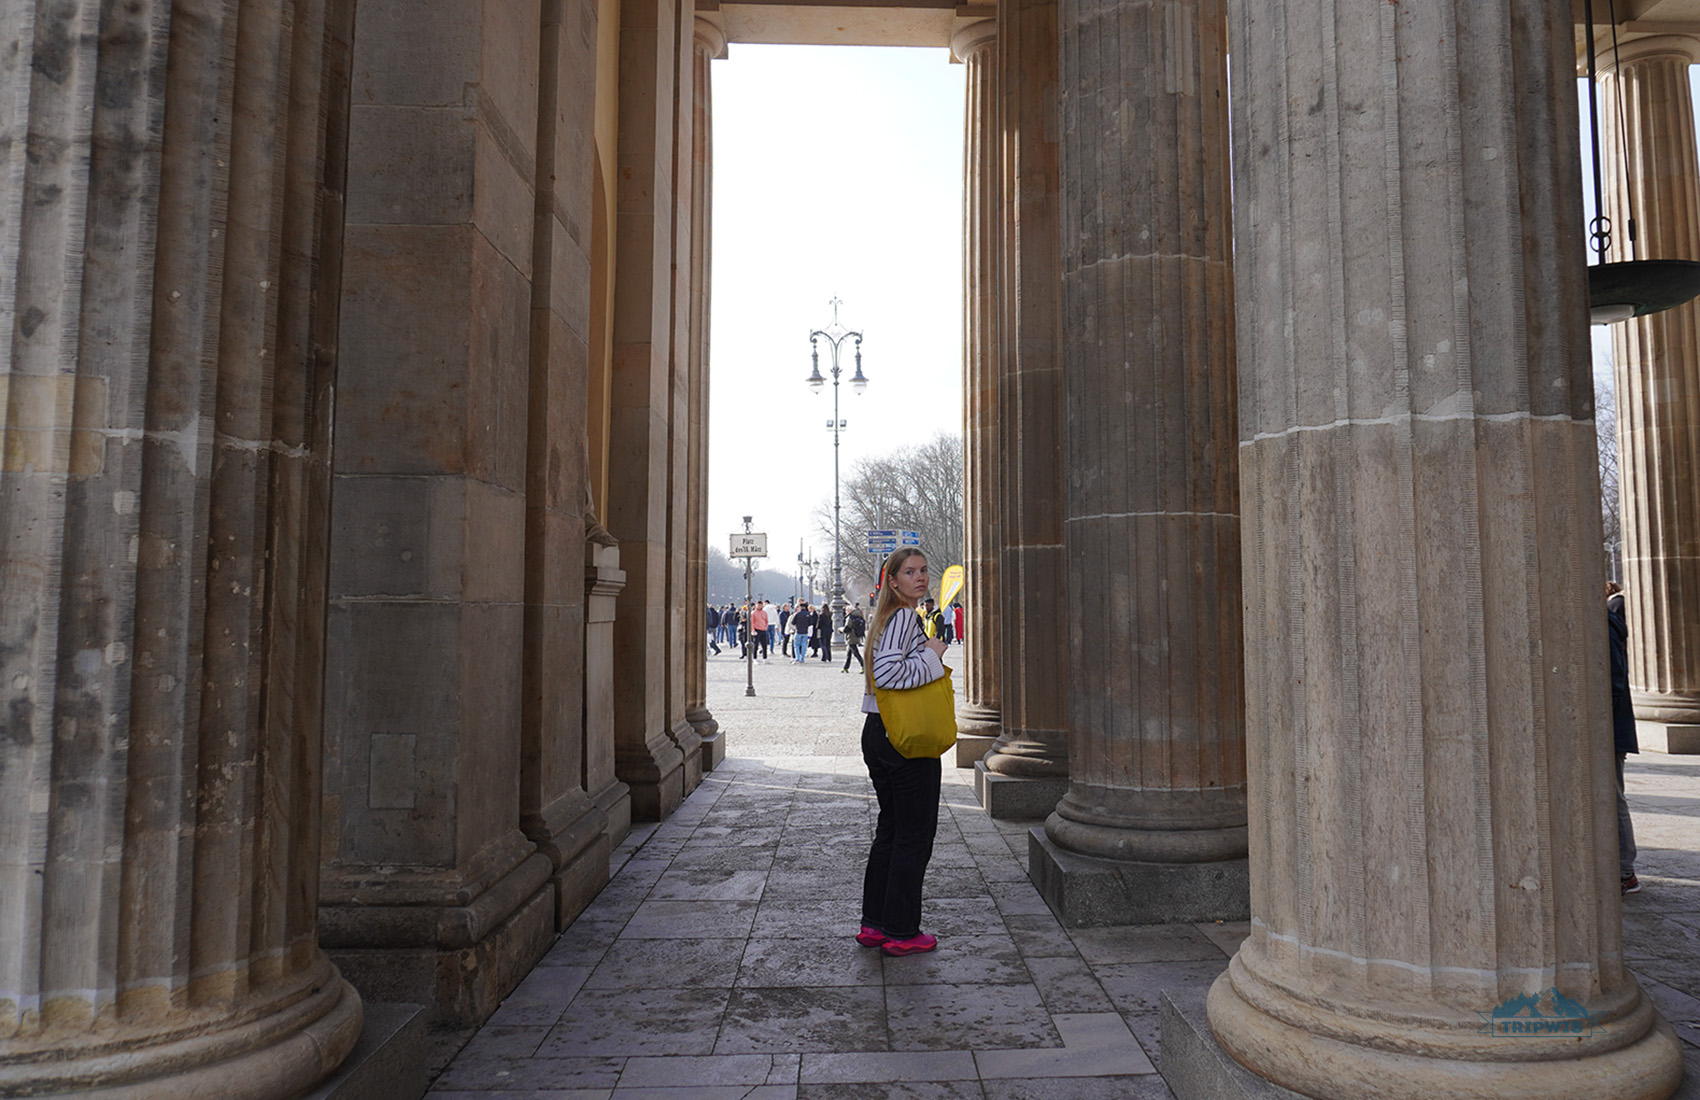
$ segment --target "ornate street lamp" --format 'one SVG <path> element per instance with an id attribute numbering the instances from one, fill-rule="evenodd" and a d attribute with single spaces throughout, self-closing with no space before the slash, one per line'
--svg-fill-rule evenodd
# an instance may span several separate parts
<path id="1" fill-rule="evenodd" d="M 863 338 L 862 333 L 847 330 L 838 321 L 838 311 L 841 301 L 835 297 L 830 303 L 834 311 L 833 323 L 825 329 L 811 332 L 812 372 L 806 382 L 818 393 L 826 381 L 819 368 L 819 342 L 824 339 L 828 344 L 831 362 L 830 371 L 834 396 L 833 415 L 827 424 L 833 435 L 834 479 L 834 526 L 832 608 L 834 645 L 844 645 L 843 627 L 846 605 L 843 595 L 841 563 L 839 450 L 841 433 L 848 425 L 839 415 L 839 387 L 841 371 L 840 357 L 843 345 L 852 338 L 855 343 L 855 372 L 850 381 L 858 395 L 864 391 L 868 382 L 862 371 L 860 346 Z"/>

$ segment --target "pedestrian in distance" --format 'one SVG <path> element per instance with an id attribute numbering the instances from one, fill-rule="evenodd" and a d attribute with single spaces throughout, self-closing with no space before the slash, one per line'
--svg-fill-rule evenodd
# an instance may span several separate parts
<path id="1" fill-rule="evenodd" d="M 927 560 L 916 547 L 904 547 L 891 554 L 882 570 L 882 588 L 869 633 L 870 659 L 866 662 L 862 753 L 878 803 L 876 826 L 865 870 L 859 943 L 897 957 L 935 949 L 937 938 L 920 930 L 923 886 L 937 831 L 942 771 L 938 757 L 905 757 L 890 743 L 875 690 L 900 691 L 922 687 L 947 675 L 942 660 L 944 642 L 924 635 L 915 607 L 928 588 Z"/>
<path id="2" fill-rule="evenodd" d="M 793 636 L 793 648 L 792 655 L 795 662 L 800 664 L 804 662 L 815 618 L 815 614 L 807 602 L 802 602 L 792 618 Z"/>
<path id="3" fill-rule="evenodd" d="M 721 652 L 717 641 L 720 621 L 720 612 L 711 603 L 706 610 L 706 623 L 709 645 L 713 653 L 717 655 Z"/>
<path id="4" fill-rule="evenodd" d="M 814 629 L 815 646 L 822 662 L 830 663 L 832 659 L 831 652 L 831 642 L 834 631 L 832 611 L 823 605 L 816 618 Z"/>
<path id="5" fill-rule="evenodd" d="M 757 601 L 750 613 L 750 622 L 752 643 L 764 661 L 768 659 L 770 633 L 766 605 Z"/>
<path id="6" fill-rule="evenodd" d="M 844 626 L 847 653 L 842 672 L 848 673 L 851 660 L 854 659 L 859 667 L 866 667 L 859 647 L 866 634 L 866 620 L 859 605 L 852 605 L 847 614 Z"/>

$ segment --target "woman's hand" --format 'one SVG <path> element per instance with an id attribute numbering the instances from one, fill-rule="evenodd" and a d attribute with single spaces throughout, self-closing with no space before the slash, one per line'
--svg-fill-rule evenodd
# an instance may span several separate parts
<path id="1" fill-rule="evenodd" d="M 923 646 L 942 658 L 945 654 L 947 649 L 946 645 L 939 639 L 935 638 L 927 638 Z"/>

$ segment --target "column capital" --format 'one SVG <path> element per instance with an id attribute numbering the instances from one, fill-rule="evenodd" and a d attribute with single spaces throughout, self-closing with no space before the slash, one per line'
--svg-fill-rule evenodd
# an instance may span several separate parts
<path id="1" fill-rule="evenodd" d="M 1700 63 L 1700 36 L 1673 34 L 1660 34 L 1622 41 L 1615 52 L 1602 48 L 1598 56 L 1600 73 L 1608 73 L 1620 65 L 1657 58 L 1680 59 L 1689 64 Z"/>
<path id="2" fill-rule="evenodd" d="M 704 49 L 711 59 L 725 59 L 728 55 L 726 34 L 719 26 L 700 15 L 695 15 L 694 20 L 694 43 Z"/>
<path id="3" fill-rule="evenodd" d="M 953 59 L 959 62 L 966 62 L 972 54 L 988 47 L 995 42 L 997 33 L 997 24 L 995 19 L 986 19 L 963 26 L 953 34 L 950 45 Z"/>

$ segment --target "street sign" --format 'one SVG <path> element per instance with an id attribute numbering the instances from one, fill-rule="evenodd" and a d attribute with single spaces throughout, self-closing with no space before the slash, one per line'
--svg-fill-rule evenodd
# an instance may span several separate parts
<path id="1" fill-rule="evenodd" d="M 920 536 L 918 532 L 910 531 L 901 531 L 900 536 L 901 544 L 907 546 L 920 546 Z"/>
<path id="2" fill-rule="evenodd" d="M 900 532 L 893 530 L 867 530 L 867 536 L 870 541 L 881 539 L 890 538 L 894 539 L 899 536 Z"/>
<path id="3" fill-rule="evenodd" d="M 735 533 L 730 536 L 729 557 L 764 558 L 768 556 L 766 533 Z"/>

